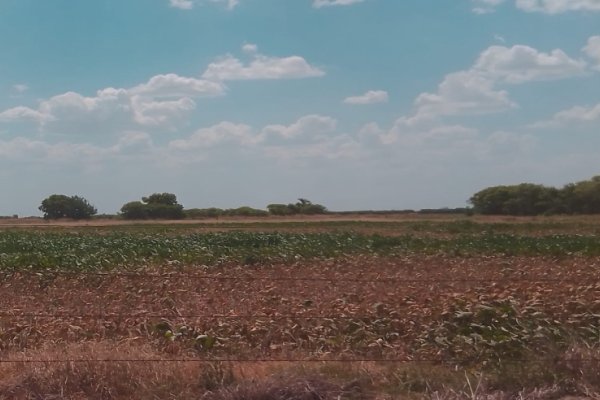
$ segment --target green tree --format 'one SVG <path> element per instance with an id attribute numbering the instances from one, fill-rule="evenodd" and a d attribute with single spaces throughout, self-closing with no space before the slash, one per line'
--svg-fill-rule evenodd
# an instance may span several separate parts
<path id="1" fill-rule="evenodd" d="M 143 197 L 141 202 L 137 201 L 126 203 L 121 209 L 121 216 L 126 219 L 181 219 L 185 217 L 182 205 L 178 204 L 176 196 L 170 193 L 155 193 L 147 197 Z"/>
<path id="2" fill-rule="evenodd" d="M 148 219 L 147 205 L 139 201 L 132 201 L 134 202 L 129 202 L 122 206 L 120 212 L 122 217 L 126 219 L 132 219 L 136 220 L 143 219 Z"/>
<path id="3" fill-rule="evenodd" d="M 469 201 L 473 206 L 476 212 L 483 214 L 496 215 L 514 215 L 518 216 L 535 215 L 560 212 L 561 208 L 561 198 L 558 190 L 554 188 L 527 183 L 510 186 L 498 186 L 487 188 L 473 195 Z"/>
<path id="4" fill-rule="evenodd" d="M 300 198 L 296 204 L 289 204 L 288 206 L 293 212 L 297 214 L 323 214 L 327 212 L 327 208 L 319 204 L 312 203 L 311 201 L 306 199 Z"/>
<path id="5" fill-rule="evenodd" d="M 147 204 L 159 204 L 163 205 L 172 206 L 178 205 L 176 195 L 169 193 L 155 193 L 143 198 L 142 197 L 142 201 Z"/>
<path id="6" fill-rule="evenodd" d="M 585 214 L 596 214 L 600 213 L 600 176 L 596 176 L 589 180 L 578 182 L 572 185 L 568 185 L 563 188 L 564 196 L 572 213 Z"/>
<path id="7" fill-rule="evenodd" d="M 79 196 L 69 196 L 57 194 L 54 194 L 43 200 L 39 208 L 44 214 L 44 219 L 54 219 L 69 218 L 78 220 L 83 219 L 88 219 L 97 213 L 97 209 L 84 198 Z"/>

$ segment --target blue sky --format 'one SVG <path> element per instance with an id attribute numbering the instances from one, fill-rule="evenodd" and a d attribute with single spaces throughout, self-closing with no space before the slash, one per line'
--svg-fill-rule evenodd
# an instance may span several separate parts
<path id="1" fill-rule="evenodd" d="M 40 200 L 53 193 L 84 196 L 105 213 L 116 213 L 124 203 L 154 192 L 174 192 L 185 207 L 234 207 L 246 205 L 262 208 L 273 202 L 289 203 L 302 196 L 335 210 L 461 207 L 475 191 L 493 185 L 532 182 L 558 186 L 600 175 L 600 0 L 95 0 L 0 0 L 0 183 L 3 187 L 0 214 L 39 215 Z"/>

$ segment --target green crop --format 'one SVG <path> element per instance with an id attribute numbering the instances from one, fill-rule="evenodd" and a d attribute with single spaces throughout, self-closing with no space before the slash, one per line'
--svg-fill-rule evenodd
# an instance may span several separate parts
<path id="1" fill-rule="evenodd" d="M 512 256 L 535 255 L 567 256 L 571 255 L 594 256 L 600 255 L 600 240 L 597 236 L 570 235 L 530 236 L 488 233 L 473 235 L 460 235 L 447 238 L 421 237 L 412 235 L 394 236 L 370 235 L 344 232 L 322 233 L 292 233 L 222 232 L 216 233 L 128 232 L 97 233 L 92 231 L 72 232 L 38 232 L 22 230 L 0 232 L 0 268 L 6 271 L 17 270 L 104 270 L 116 268 L 133 268 L 162 264 L 193 265 L 212 265 L 225 262 L 235 262 L 246 264 L 273 262 L 286 262 L 309 258 L 332 258 L 362 254 L 389 255 L 412 254 L 441 254 L 451 256 L 465 256 L 483 254 Z"/>

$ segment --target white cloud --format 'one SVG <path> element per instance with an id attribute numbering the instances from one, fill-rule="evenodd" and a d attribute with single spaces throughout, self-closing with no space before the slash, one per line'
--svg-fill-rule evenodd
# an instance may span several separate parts
<path id="1" fill-rule="evenodd" d="M 503 81 L 507 83 L 516 84 L 532 81 L 560 79 L 585 74 L 586 65 L 585 61 L 572 59 L 560 49 L 554 49 L 549 53 L 545 53 L 524 45 L 516 45 L 511 47 L 499 46 L 491 46 L 480 55 L 473 68 L 485 76 L 497 81 Z"/>
<path id="2" fill-rule="evenodd" d="M 575 124 L 580 124 L 594 122 L 592 123 L 600 122 L 600 103 L 590 106 L 575 106 L 569 109 L 563 110 L 555 114 L 551 119 L 544 121 L 539 121 L 528 126 L 531 128 L 552 128 L 568 126 Z"/>
<path id="3" fill-rule="evenodd" d="M 494 12 L 496 7 L 504 2 L 506 0 L 472 0 L 474 6 L 472 11 L 477 14 L 485 14 Z"/>
<path id="4" fill-rule="evenodd" d="M 176 8 L 184 10 L 188 10 L 192 9 L 197 1 L 193 0 L 169 0 L 170 6 Z M 213 3 L 222 3 L 226 4 L 227 9 L 231 10 L 239 4 L 239 0 L 207 0 Z"/>
<path id="5" fill-rule="evenodd" d="M 249 54 L 256 54 L 258 51 L 258 47 L 256 44 L 248 43 L 246 45 L 245 43 L 242 47 L 243 52 Z"/>
<path id="6" fill-rule="evenodd" d="M 199 79 L 182 77 L 175 74 L 156 75 L 147 82 L 129 89 L 104 88 L 100 90 L 93 96 L 87 97 L 75 92 L 67 92 L 41 101 L 37 109 L 19 106 L 0 113 L 0 122 L 8 122 L 31 121 L 36 122 L 43 131 L 59 133 L 76 133 L 83 134 L 120 132 L 140 126 L 171 128 L 180 123 L 183 116 L 194 109 L 196 105 L 192 98 L 204 96 L 215 96 L 224 93 L 224 86 L 218 83 Z"/>
<path id="7" fill-rule="evenodd" d="M 176 8 L 188 10 L 186 9 L 192 9 L 194 5 L 193 1 L 191 0 L 169 0 L 170 2 L 170 6 Z"/>
<path id="8" fill-rule="evenodd" d="M 560 49 L 553 50 L 549 53 L 544 53 L 525 45 L 516 45 L 511 47 L 499 46 L 492 46 L 482 52 L 474 64 L 470 69 L 449 74 L 443 79 L 435 93 L 422 93 L 415 101 L 416 110 L 414 118 L 433 118 L 441 116 L 460 115 L 473 115 L 500 112 L 517 107 L 516 103 L 511 100 L 507 91 L 497 87 L 503 84 L 522 84 L 526 82 L 563 79 L 585 74 L 586 65 L 585 61 L 572 59 Z"/>
<path id="9" fill-rule="evenodd" d="M 153 77 L 147 82 L 127 90 L 130 94 L 154 97 L 180 97 L 187 96 L 191 97 L 198 96 L 216 96 L 224 93 L 224 89 L 223 85 L 212 81 L 180 76 L 175 74 L 167 74 L 163 75 L 157 75 Z"/>
<path id="10" fill-rule="evenodd" d="M 252 152 L 255 156 L 273 158 L 287 161 L 312 158 L 335 159 L 345 157 L 352 157 L 359 153 L 359 143 L 356 139 L 344 134 L 336 133 L 337 121 L 331 117 L 319 115 L 306 115 L 288 125 L 272 124 L 257 130 L 248 125 L 225 121 L 207 128 L 200 129 L 187 138 L 170 141 L 167 147 L 170 157 L 180 163 L 188 163 L 209 158 L 218 148 L 231 154 L 236 151 Z"/>
<path id="11" fill-rule="evenodd" d="M 473 70 L 469 70 L 448 74 L 440 84 L 436 93 L 421 93 L 414 102 L 417 108 L 415 118 L 431 118 L 454 115 L 472 115 L 492 113 L 508 110 L 517 106 L 514 102 L 510 100 L 508 91 L 495 89 L 495 81 Z"/>
<path id="12" fill-rule="evenodd" d="M 16 84 L 12 86 L 12 89 L 14 93 L 20 94 L 24 93 L 29 90 L 29 86 L 21 83 L 22 84 Z"/>
<path id="13" fill-rule="evenodd" d="M 292 124 L 287 126 L 283 125 L 267 125 L 262 131 L 262 135 L 268 137 L 277 136 L 285 139 L 289 139 L 307 137 L 314 138 L 326 134 L 334 132 L 337 126 L 337 121 L 331 117 L 318 115 L 310 115 L 302 117 Z"/>
<path id="14" fill-rule="evenodd" d="M 261 139 L 255 134 L 250 126 L 243 124 L 238 124 L 227 121 L 225 121 L 210 127 L 199 129 L 188 138 L 175 140 L 171 141 L 168 145 L 169 149 L 179 151 L 195 151 L 199 149 L 206 149 L 224 143 L 232 143 L 235 145 L 252 145 L 258 143 Z"/>
<path id="15" fill-rule="evenodd" d="M 573 11 L 600 11 L 600 0 L 515 0 L 515 6 L 519 9 L 526 12 L 537 12 L 549 14 L 558 14 Z M 485 14 L 494 12 L 499 5 L 505 2 L 505 0 L 471 0 L 474 6 L 473 11 L 478 14 Z"/>
<path id="16" fill-rule="evenodd" d="M 596 63 L 595 69 L 600 70 L 600 36 L 593 36 L 589 38 L 587 43 L 583 50 L 587 56 L 595 61 Z"/>
<path id="17" fill-rule="evenodd" d="M 362 95 L 348 97 L 342 101 L 346 104 L 360 105 L 364 105 L 380 103 L 384 103 L 389 100 L 389 96 L 386 91 L 378 90 L 371 90 Z"/>
<path id="18" fill-rule="evenodd" d="M 250 53 L 252 60 L 246 65 L 239 59 L 231 55 L 227 55 L 210 64 L 202 76 L 202 78 L 215 81 L 242 80 L 262 80 L 285 79 L 294 79 L 325 76 L 325 72 L 318 68 L 311 65 L 303 58 L 299 56 L 279 57 L 266 56 L 258 53 L 257 47 L 253 45 L 252 49 L 254 52 Z M 243 50 L 248 53 L 251 45 L 244 45 Z"/>
<path id="19" fill-rule="evenodd" d="M 350 5 L 362 2 L 366 0 L 313 0 L 313 7 L 318 8 L 333 6 L 343 6 Z"/>
<path id="20" fill-rule="evenodd" d="M 600 11 L 600 0 L 516 0 L 516 7 L 527 12 L 540 12 L 550 14 L 557 14 L 572 11 Z"/>
<path id="21" fill-rule="evenodd" d="M 44 114 L 39 111 L 23 106 L 19 106 L 0 112 L 0 122 L 11 122 L 26 121 L 30 121 L 38 123 L 43 123 L 48 121 L 52 119 L 52 117 Z"/>

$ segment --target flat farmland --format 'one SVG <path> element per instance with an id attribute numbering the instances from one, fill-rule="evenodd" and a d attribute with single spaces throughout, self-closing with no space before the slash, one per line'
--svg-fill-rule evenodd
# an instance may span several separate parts
<path id="1" fill-rule="evenodd" d="M 278 399 L 530 398 L 553 399 L 574 396 L 594 398 L 600 391 L 600 220 L 594 217 L 508 218 L 362 215 L 307 219 L 226 220 L 131 224 L 115 221 L 89 221 L 85 223 L 2 221 L 0 233 L 0 398 L 141 398 Z"/>

